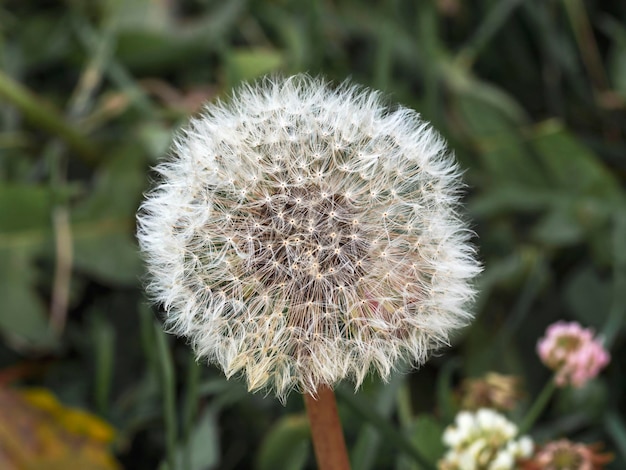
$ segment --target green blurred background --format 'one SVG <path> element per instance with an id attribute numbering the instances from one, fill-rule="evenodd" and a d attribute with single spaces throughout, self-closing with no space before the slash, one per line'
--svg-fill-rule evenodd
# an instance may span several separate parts
<path id="1" fill-rule="evenodd" d="M 0 391 L 0 400 L 23 400 L 18 391 L 39 386 L 65 406 L 85 410 L 79 435 L 95 439 L 92 448 L 111 453 L 122 468 L 257 469 L 314 468 L 301 397 L 292 393 L 285 408 L 275 398 L 248 394 L 239 380 L 226 381 L 216 368 L 196 364 L 187 344 L 161 332 L 158 313 L 148 306 L 141 287 L 143 269 L 134 236 L 136 209 L 149 183 L 151 166 L 167 153 L 172 134 L 206 101 L 226 94 L 236 84 L 270 72 L 323 74 L 336 81 L 352 80 L 384 91 L 392 100 L 416 109 L 448 139 L 465 173 L 468 188 L 466 202 L 485 270 L 480 279 L 475 323 L 454 338 L 453 345 L 416 372 L 400 373 L 386 386 L 373 377 L 356 396 L 347 384 L 339 389 L 340 408 L 354 469 L 421 469 L 411 456 L 411 445 L 434 463 L 442 455 L 441 430 L 455 418 L 460 380 L 493 371 L 520 376 L 525 394 L 510 416 L 518 421 L 550 376 L 534 350 L 547 325 L 559 319 L 576 320 L 602 334 L 614 360 L 601 376 L 583 389 L 558 391 L 532 432 L 538 443 L 562 436 L 585 442 L 601 442 L 616 456 L 609 468 L 626 469 L 626 337 L 625 333 L 626 287 L 626 3 L 576 0 L 370 1 L 346 0 L 92 0 L 38 1 L 6 0 L 0 4 Z M 29 468 L 116 468 L 105 457 L 70 464 L 73 451 L 64 449 L 65 465 L 39 457 L 24 444 L 0 410 L 0 463 L 14 459 L 8 448 L 35 462 Z M 113 437 L 98 439 L 94 430 L 104 426 L 94 415 L 113 425 Z M 58 419 L 71 412 L 56 403 Z M 54 445 L 73 448 L 64 436 Z M 45 426 L 33 418 L 33 430 Z"/>

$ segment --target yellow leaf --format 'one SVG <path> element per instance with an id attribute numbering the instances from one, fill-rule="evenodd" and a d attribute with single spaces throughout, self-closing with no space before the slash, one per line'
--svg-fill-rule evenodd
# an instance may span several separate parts
<path id="1" fill-rule="evenodd" d="M 16 390 L 0 387 L 0 468 L 8 470 L 52 470 L 59 469 L 116 470 L 121 468 L 107 448 L 114 438 L 115 433 L 111 426 L 99 418 L 85 411 L 67 407 L 60 403 L 52 393 L 45 389 L 34 389 Z"/>

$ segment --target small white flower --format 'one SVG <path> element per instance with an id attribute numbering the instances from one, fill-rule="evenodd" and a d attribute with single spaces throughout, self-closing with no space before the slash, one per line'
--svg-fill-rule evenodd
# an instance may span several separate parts
<path id="1" fill-rule="evenodd" d="M 477 460 L 468 452 L 464 452 L 459 455 L 460 470 L 478 470 Z"/>
<path id="2" fill-rule="evenodd" d="M 505 450 L 500 450 L 496 455 L 495 459 L 492 460 L 488 467 L 489 470 L 510 470 L 514 468 L 515 460 L 512 454 Z"/>
<path id="3" fill-rule="evenodd" d="M 476 425 L 475 418 L 473 414 L 467 411 L 462 411 L 457 415 L 456 420 L 457 428 L 461 433 L 465 434 L 469 434 L 475 429 Z"/>
<path id="4" fill-rule="evenodd" d="M 439 463 L 439 468 L 447 470 L 464 470 L 468 469 L 483 470 L 513 470 L 517 459 L 530 456 L 533 449 L 533 442 L 527 435 L 515 440 L 518 431 L 517 427 L 502 415 L 490 409 L 481 409 L 474 413 L 463 411 L 457 414 L 454 424 L 445 428 L 443 441 L 450 449 Z"/>
<path id="5" fill-rule="evenodd" d="M 490 409 L 481 409 L 477 411 L 477 412 L 475 417 L 478 425 L 483 428 L 492 428 L 497 427 L 502 425 L 502 417 Z"/>
<path id="6" fill-rule="evenodd" d="M 534 448 L 533 442 L 531 438 L 527 436 L 522 436 L 519 440 L 509 442 L 512 446 L 511 452 L 522 457 L 530 457 L 533 452 Z"/>
<path id="7" fill-rule="evenodd" d="M 457 445 L 457 443 L 461 441 L 462 435 L 456 428 L 452 428 L 448 427 L 444 432 L 442 438 L 443 442 L 448 446 L 453 447 Z"/>
<path id="8" fill-rule="evenodd" d="M 169 159 L 156 168 L 161 178 L 154 189 L 148 193 L 139 213 L 139 240 L 150 273 L 149 292 L 165 308 L 167 325 L 173 332 L 189 338 L 198 355 L 220 365 L 228 376 L 244 373 L 251 391 L 267 387 L 283 399 L 293 388 L 314 394 L 319 385 L 332 385 L 345 377 L 359 385 L 371 369 L 386 379 L 400 359 L 420 366 L 433 350 L 448 343 L 449 334 L 472 319 L 467 307 L 474 294 L 471 282 L 480 269 L 468 240 L 472 234 L 459 216 L 460 174 L 441 137 L 411 109 L 385 106 L 377 93 L 348 84 L 334 88 L 320 79 L 299 76 L 286 79 L 269 79 L 239 89 L 228 102 L 213 103 L 178 136 Z"/>
<path id="9" fill-rule="evenodd" d="M 477 464 L 480 465 L 484 464 L 489 457 L 486 453 L 486 451 L 488 452 L 489 443 L 483 437 L 479 437 L 472 441 L 463 453 L 463 461 L 474 466 Z"/>

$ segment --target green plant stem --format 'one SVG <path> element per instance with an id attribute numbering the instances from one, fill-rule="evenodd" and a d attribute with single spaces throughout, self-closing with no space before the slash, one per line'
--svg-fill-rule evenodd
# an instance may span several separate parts
<path id="1" fill-rule="evenodd" d="M 416 27 L 418 34 L 418 39 L 422 53 L 421 58 L 421 63 L 424 91 L 424 99 L 425 109 L 428 118 L 437 128 L 442 124 L 442 107 L 439 103 L 440 97 L 441 65 L 442 57 L 442 50 L 440 42 L 439 27 L 439 19 L 435 3 L 432 1 L 426 1 L 417 3 L 417 12 Z"/>
<path id="2" fill-rule="evenodd" d="M 68 164 L 63 145 L 55 138 L 46 148 L 44 154 L 48 155 L 50 170 L 50 184 L 55 196 L 55 206 L 53 212 L 53 216 L 56 251 L 55 270 L 53 287 L 50 305 L 50 326 L 57 336 L 62 335 L 67 319 L 72 276 L 73 256 L 73 236 L 70 224 L 70 209 L 65 197 L 61 197 L 67 184 L 67 168 Z M 70 99 L 66 113 L 67 125 L 75 123 L 86 114 L 93 104 L 96 91 L 102 79 L 102 72 L 110 54 L 111 46 L 112 29 L 109 27 L 104 38 L 90 55 L 90 59 L 82 71 L 77 85 Z"/>
<path id="3" fill-rule="evenodd" d="M 108 416 L 109 412 L 109 403 L 112 380 L 114 365 L 115 343 L 116 339 L 115 333 L 110 323 L 101 316 L 96 315 L 92 326 L 96 369 L 95 370 L 95 398 L 96 408 L 101 416 Z"/>
<path id="4" fill-rule="evenodd" d="M 154 325 L 159 367 L 159 376 L 161 383 L 161 388 L 163 395 L 163 410 L 166 434 L 166 447 L 168 470 L 174 470 L 177 468 L 176 463 L 176 447 L 177 435 L 175 392 L 175 380 L 174 371 L 171 354 L 166 340 L 166 336 L 159 324 L 154 323 Z"/>
<path id="5" fill-rule="evenodd" d="M 66 324 L 70 298 L 70 291 L 72 274 L 73 254 L 72 233 L 70 223 L 70 217 L 68 207 L 63 204 L 59 204 L 54 209 L 52 213 L 53 224 L 55 236 L 55 249 L 56 255 L 53 281 L 52 298 L 50 304 L 50 326 L 57 337 L 61 336 Z M 60 189 L 63 183 L 60 183 L 55 189 Z"/>
<path id="6" fill-rule="evenodd" d="M 397 431 L 394 426 L 369 406 L 362 403 L 356 395 L 350 395 L 337 389 L 337 394 L 345 405 L 364 420 L 367 421 L 383 434 L 388 442 L 390 442 L 411 457 L 424 470 L 436 470 L 428 461 L 415 447 L 411 441 L 403 434 Z"/>
<path id="7" fill-rule="evenodd" d="M 623 419 L 621 419 L 618 413 L 613 410 L 613 412 L 609 411 L 606 414 L 604 420 L 605 429 L 612 438 L 618 451 L 621 455 L 623 459 L 626 459 L 626 424 Z"/>
<path id="8" fill-rule="evenodd" d="M 582 60 L 594 87 L 598 90 L 605 90 L 609 88 L 608 81 L 604 68 L 603 61 L 599 51 L 592 27 L 587 14 L 584 2 L 580 0 L 564 0 L 563 4 L 571 24 L 578 47 L 580 51 Z"/>
<path id="9" fill-rule="evenodd" d="M 482 50 L 494 36 L 506 23 L 510 17 L 523 2 L 520 0 L 504 0 L 506 1 L 496 2 L 493 7 L 468 42 L 458 54 L 459 62 L 469 69 L 473 64 Z"/>
<path id="10" fill-rule="evenodd" d="M 519 434 L 521 435 L 526 433 L 530 430 L 545 408 L 557 388 L 554 378 L 553 376 L 546 384 L 527 413 L 519 428 Z"/>
<path id="11" fill-rule="evenodd" d="M 186 446 L 186 450 L 183 456 L 185 469 L 191 469 L 191 439 L 194 420 L 197 416 L 199 395 L 199 383 L 201 368 L 197 362 L 194 354 L 190 352 L 187 377 L 187 386 L 183 419 L 183 438 Z"/>
<path id="12" fill-rule="evenodd" d="M 621 329 L 626 311 L 626 250 L 624 249 L 626 237 L 626 210 L 616 213 L 615 218 L 613 234 L 613 298 L 609 312 L 602 331 L 605 348 L 610 349 Z"/>
<path id="13" fill-rule="evenodd" d="M 140 321 L 140 342 L 145 356 L 149 365 L 153 371 L 156 371 L 158 367 L 158 360 L 155 341 L 154 326 L 154 318 L 150 308 L 146 303 L 142 302 L 138 305 L 138 309 Z"/>
<path id="14" fill-rule="evenodd" d="M 43 102 L 44 101 L 0 70 L 0 98 L 3 98 L 19 109 L 27 119 L 35 125 L 57 136 L 62 140 L 81 158 L 88 163 L 94 163 L 97 159 L 97 151 L 86 138 L 74 130 L 56 110 Z"/>
<path id="15" fill-rule="evenodd" d="M 376 462 L 376 456 L 383 436 L 375 429 L 371 426 L 366 426 L 360 432 L 357 440 L 351 451 L 351 461 L 354 469 L 363 470 L 368 470 L 374 467 Z M 373 401 L 373 405 L 378 413 L 387 420 L 393 414 L 396 397 L 405 386 L 407 375 L 397 374 L 391 381 L 380 388 Z"/>

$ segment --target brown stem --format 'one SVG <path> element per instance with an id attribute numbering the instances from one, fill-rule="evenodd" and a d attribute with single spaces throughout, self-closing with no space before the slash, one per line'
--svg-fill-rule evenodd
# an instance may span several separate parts
<path id="1" fill-rule="evenodd" d="M 309 394 L 304 395 L 307 412 L 310 421 L 311 433 L 317 462 L 319 470 L 349 470 L 350 466 L 341 425 L 338 415 L 334 391 L 326 385 L 318 387 L 317 398 Z"/>

